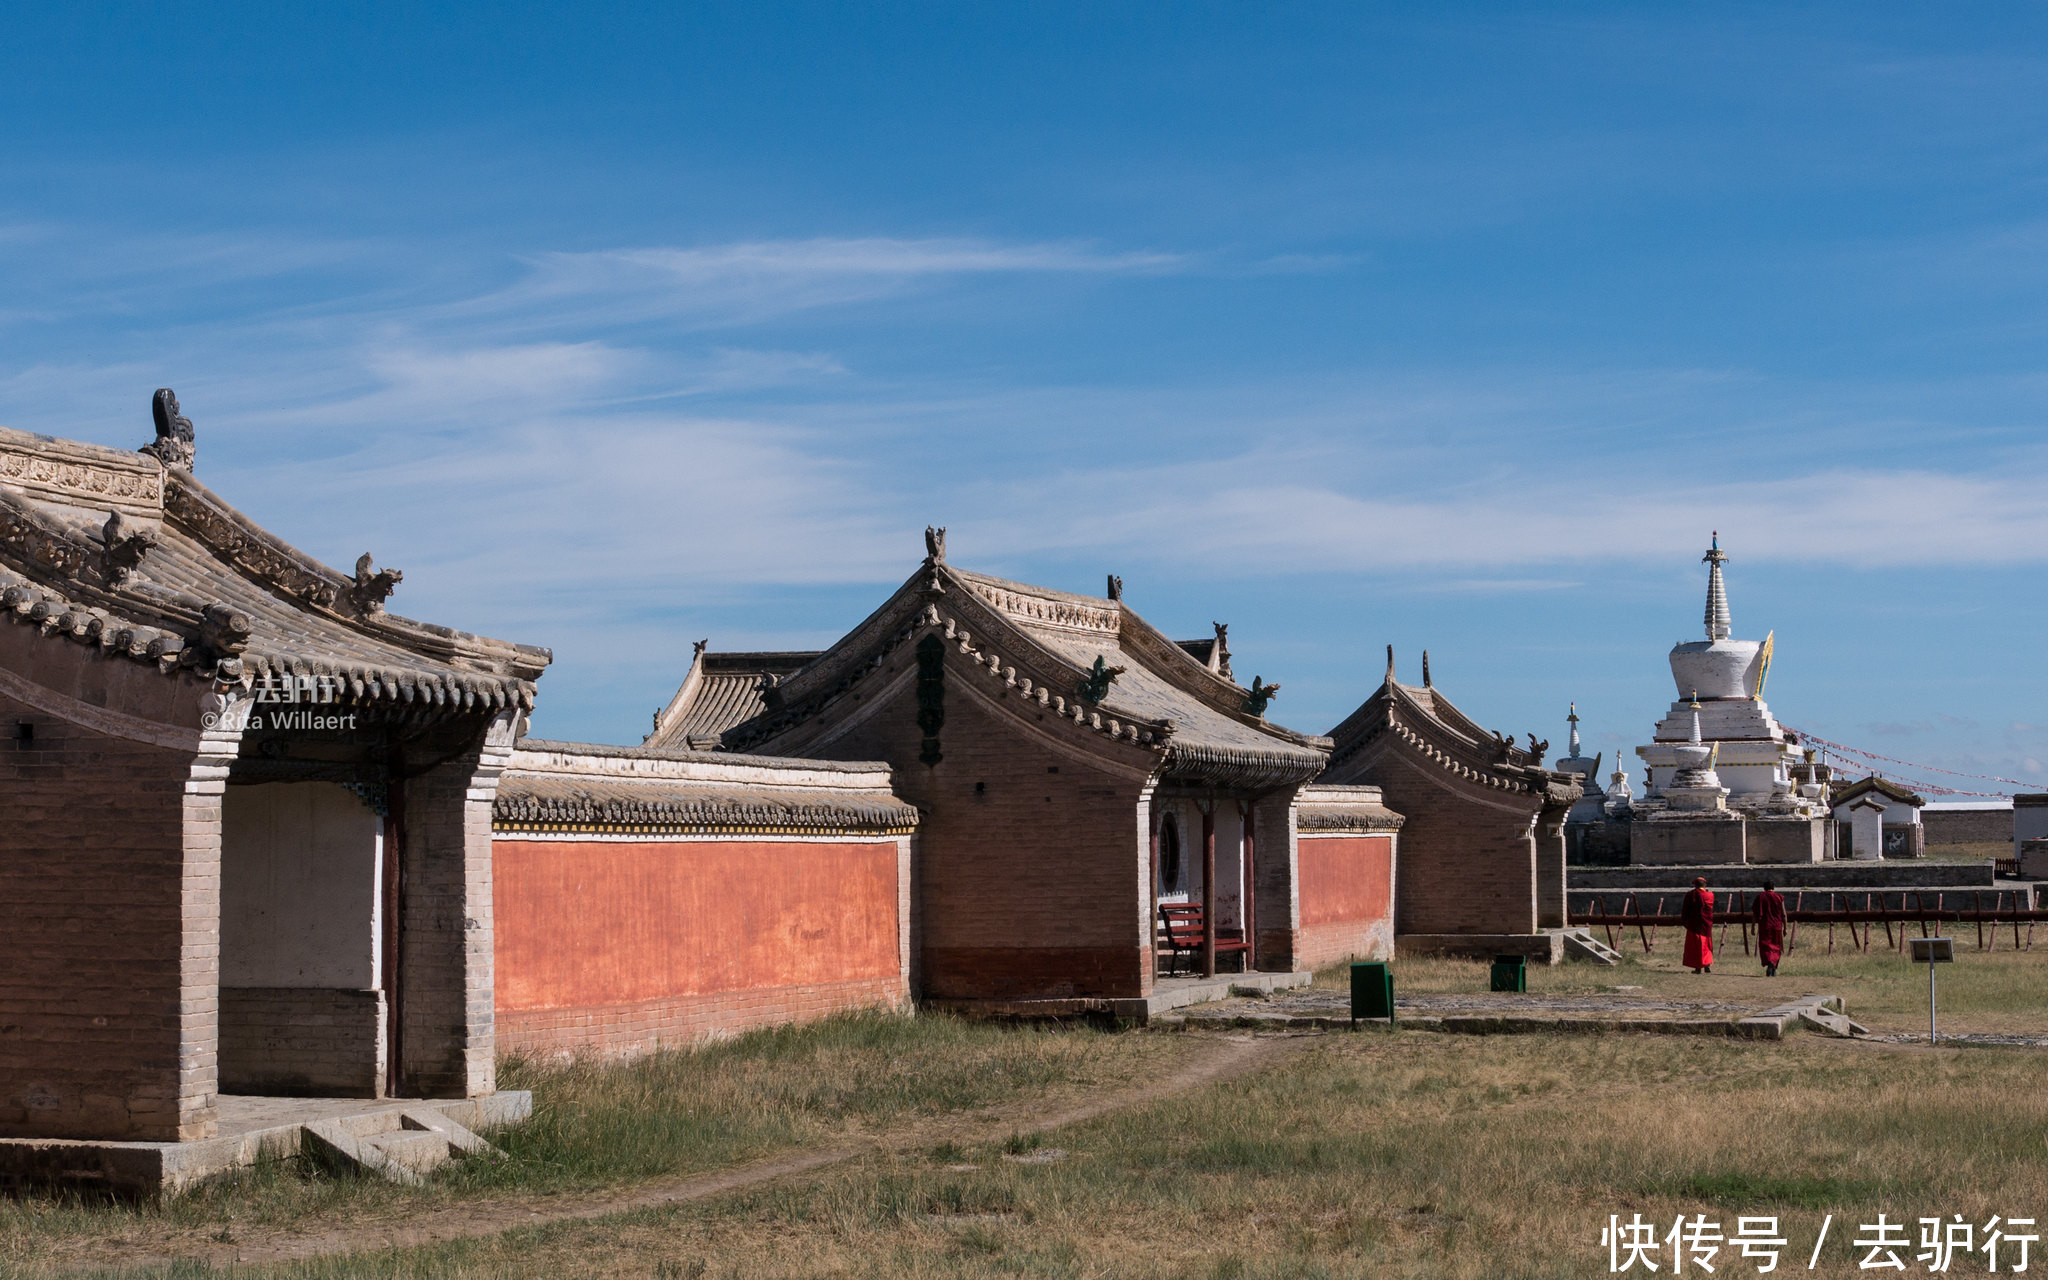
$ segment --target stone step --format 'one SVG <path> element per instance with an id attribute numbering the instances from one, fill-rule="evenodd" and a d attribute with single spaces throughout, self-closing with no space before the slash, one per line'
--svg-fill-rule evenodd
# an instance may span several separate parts
<path id="1" fill-rule="evenodd" d="M 1582 959 L 1608 966 L 1617 965 L 1621 958 L 1619 952 L 1608 946 L 1585 928 L 1563 930 L 1561 934 L 1566 953 L 1573 958 Z"/>
<path id="2" fill-rule="evenodd" d="M 431 1108 L 407 1108 L 401 1111 L 317 1121 L 302 1126 L 302 1149 L 330 1165 L 408 1185 L 418 1185 L 426 1175 L 446 1163 L 452 1154 L 495 1157 L 502 1154 L 478 1134 Z"/>
<path id="3" fill-rule="evenodd" d="M 1799 1018 L 1810 1026 L 1841 1037 L 1866 1036 L 1870 1034 L 1867 1028 L 1838 1012 L 1819 1008 L 1803 1008 L 1799 1010 Z"/>
<path id="4" fill-rule="evenodd" d="M 361 1140 L 363 1148 L 381 1158 L 388 1165 L 402 1167 L 417 1175 L 427 1175 L 447 1162 L 452 1150 L 447 1135 L 429 1130 L 402 1129 L 374 1136 Z"/>

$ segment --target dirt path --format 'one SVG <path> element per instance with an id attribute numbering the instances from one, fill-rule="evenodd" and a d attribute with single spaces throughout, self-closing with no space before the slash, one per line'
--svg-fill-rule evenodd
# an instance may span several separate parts
<path id="1" fill-rule="evenodd" d="M 1041 1110 L 1043 1103 L 1019 1102 L 966 1117 L 944 1117 L 825 1149 L 796 1152 L 732 1169 L 584 1195 L 506 1198 L 442 1207 L 401 1220 L 331 1228 L 254 1233 L 231 1244 L 197 1248 L 103 1248 L 73 1263 L 81 1268 L 138 1267 L 195 1258 L 215 1265 L 276 1263 L 376 1249 L 417 1246 L 496 1234 L 522 1226 L 602 1217 L 642 1208 L 689 1202 L 811 1174 L 872 1154 L 895 1152 L 945 1142 L 989 1142 L 1015 1134 L 1047 1132 L 1235 1078 L 1313 1039 L 1304 1033 L 1193 1037 L 1192 1059 L 1170 1075 L 1141 1082 L 1052 1111 Z"/>

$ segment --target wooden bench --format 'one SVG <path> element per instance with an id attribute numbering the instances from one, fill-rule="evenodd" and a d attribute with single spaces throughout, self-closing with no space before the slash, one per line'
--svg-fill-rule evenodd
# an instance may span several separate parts
<path id="1" fill-rule="evenodd" d="M 1183 955 L 1200 956 L 1204 939 L 1203 908 L 1198 902 L 1183 903 L 1161 903 L 1158 908 L 1160 919 L 1158 943 L 1169 952 L 1169 973 Z M 1214 949 L 1219 958 L 1227 954 L 1237 954 L 1241 972 L 1250 948 L 1242 930 L 1233 928 L 1218 928 Z"/>

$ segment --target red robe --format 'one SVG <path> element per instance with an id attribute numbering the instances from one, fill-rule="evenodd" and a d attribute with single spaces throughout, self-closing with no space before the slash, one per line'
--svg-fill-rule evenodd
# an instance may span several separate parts
<path id="1" fill-rule="evenodd" d="M 1695 887 L 1684 899 L 1682 919 L 1686 933 L 1683 962 L 1687 968 L 1703 968 L 1713 964 L 1712 939 L 1714 898 L 1710 890 Z"/>
<path id="2" fill-rule="evenodd" d="M 1759 959 L 1766 965 L 1780 964 L 1787 923 L 1786 908 L 1782 895 L 1774 891 L 1760 893 L 1755 902 Z"/>

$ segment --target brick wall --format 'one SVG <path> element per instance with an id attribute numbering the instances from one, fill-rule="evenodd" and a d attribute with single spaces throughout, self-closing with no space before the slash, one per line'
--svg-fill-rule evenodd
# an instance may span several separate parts
<path id="1" fill-rule="evenodd" d="M 380 1097 L 384 1086 L 384 1004 L 382 991 L 316 988 L 224 987 L 219 991 L 219 1078 L 222 1091 L 282 1096 Z"/>
<path id="2" fill-rule="evenodd" d="M 1370 748 L 1333 769 L 1324 782 L 1372 784 L 1381 787 L 1386 806 L 1406 818 L 1400 833 L 1400 866 L 1395 898 L 1395 926 L 1398 934 L 1530 934 L 1537 928 L 1537 850 L 1532 827 L 1541 807 L 1538 797 L 1467 785 L 1434 762 L 1411 753 L 1389 734 L 1381 747 Z M 1562 867 L 1562 836 L 1552 839 L 1555 860 Z"/>
<path id="3" fill-rule="evenodd" d="M 962 1000 L 1141 996 L 1151 989 L 1149 834 L 1141 801 L 1154 758 L 1147 749 L 1109 742 L 1018 698 L 1002 707 L 1002 687 L 948 646 L 940 762 L 920 761 L 924 735 L 917 722 L 913 646 L 903 645 L 840 708 L 763 747 L 763 751 L 837 760 L 886 760 L 893 766 L 896 792 L 920 808 L 912 962 L 919 996 Z"/>
<path id="4" fill-rule="evenodd" d="M 840 1012 L 884 1006 L 899 1006 L 906 1000 L 906 983 L 899 974 L 876 978 L 782 986 L 762 986 L 617 1004 L 499 1012 L 498 1038 L 502 1051 L 518 1053 L 630 1056 L 664 1046 L 681 1046 L 762 1026 L 812 1020 Z"/>
<path id="5" fill-rule="evenodd" d="M 581 840 L 569 838 L 499 838 L 494 851 L 494 913 L 497 925 L 497 1005 L 504 1048 L 631 1053 L 751 1026 L 907 999 L 898 914 L 902 846 L 889 836 L 863 840 L 738 838 Z"/>
<path id="6" fill-rule="evenodd" d="M 1391 835 L 1351 835 L 1319 836 L 1305 833 L 1299 839 L 1300 927 L 1294 964 L 1313 970 L 1348 959 L 1391 959 L 1394 943 L 1393 899 L 1395 838 Z"/>
<path id="7" fill-rule="evenodd" d="M 217 1114 L 214 1076 L 220 795 L 226 772 L 197 728 L 199 689 L 190 681 L 40 636 L 32 627 L 0 624 L 0 793 L 6 797 L 5 829 L 0 838 L 0 923 L 6 946 L 0 966 L 0 1135 L 174 1141 L 212 1136 Z M 17 725 L 31 725 L 33 742 L 19 742 Z"/>
<path id="8" fill-rule="evenodd" d="M 1922 825 L 1925 829 L 1925 843 L 1930 848 L 1946 845 L 1973 843 L 2011 842 L 2014 834 L 2013 810 L 2009 807 L 1989 810 L 1922 810 Z"/>

